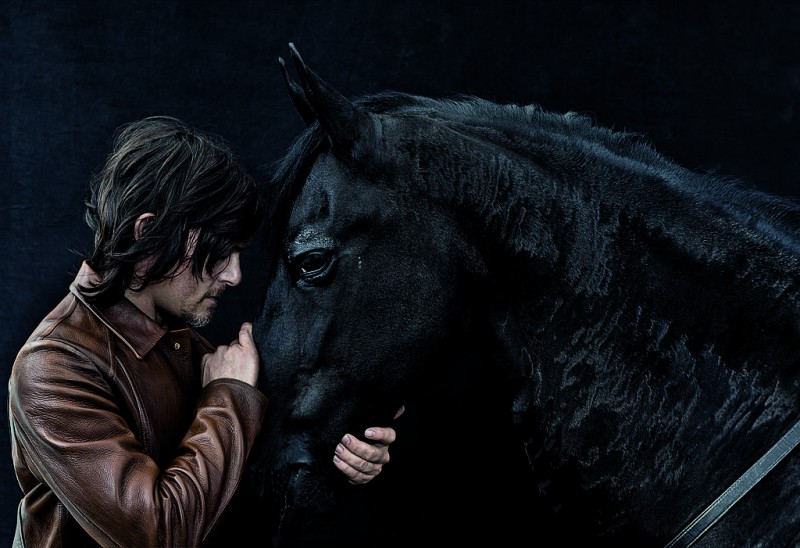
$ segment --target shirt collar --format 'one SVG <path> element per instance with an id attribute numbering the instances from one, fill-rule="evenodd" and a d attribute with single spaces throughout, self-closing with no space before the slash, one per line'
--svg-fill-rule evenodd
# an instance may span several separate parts
<path id="1" fill-rule="evenodd" d="M 101 277 L 84 261 L 75 279 L 70 287 L 70 291 L 117 337 L 134 352 L 137 358 L 141 359 L 150 352 L 162 337 L 170 331 L 162 327 L 139 309 L 124 296 L 107 307 L 100 308 L 88 302 L 85 295 L 81 291 L 80 286 L 86 286 L 98 281 Z"/>

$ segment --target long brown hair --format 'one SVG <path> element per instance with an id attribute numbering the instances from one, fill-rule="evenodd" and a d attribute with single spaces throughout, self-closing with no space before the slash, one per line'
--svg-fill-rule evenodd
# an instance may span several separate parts
<path id="1" fill-rule="evenodd" d="M 239 157 L 221 137 L 193 129 L 174 117 L 155 116 L 125 125 L 117 130 L 111 152 L 102 170 L 91 178 L 86 204 L 85 221 L 95 231 L 94 250 L 88 264 L 103 278 L 99 285 L 82 288 L 92 300 L 113 300 L 120 297 L 127 288 L 138 289 L 174 275 L 176 267 L 186 256 L 187 242 L 191 230 L 198 229 L 197 243 L 192 259 L 192 270 L 195 276 L 210 275 L 215 264 L 230 255 L 236 245 L 247 241 L 255 233 L 262 218 L 262 197 L 254 180 Z M 143 213 L 153 213 L 138 240 L 134 235 L 134 223 Z M 134 267 L 140 261 L 148 258 L 153 262 L 146 271 L 135 276 Z"/>

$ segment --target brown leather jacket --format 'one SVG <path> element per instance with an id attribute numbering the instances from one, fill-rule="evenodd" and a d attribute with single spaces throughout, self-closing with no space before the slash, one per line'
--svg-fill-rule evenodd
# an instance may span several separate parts
<path id="1" fill-rule="evenodd" d="M 268 400 L 260 391 L 238 380 L 216 380 L 201 389 L 199 358 L 213 347 L 190 327 L 171 331 L 162 328 L 125 299 L 101 310 L 87 303 L 74 282 L 69 295 L 40 323 L 17 356 L 9 383 L 9 414 L 14 468 L 23 496 L 18 512 L 15 546 L 198 546 L 208 537 L 240 483 L 247 459 L 264 417 Z M 77 280 L 93 273 L 85 263 Z"/>

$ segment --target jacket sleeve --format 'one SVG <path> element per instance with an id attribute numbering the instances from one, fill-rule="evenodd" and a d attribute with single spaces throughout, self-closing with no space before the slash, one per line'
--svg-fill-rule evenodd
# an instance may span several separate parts
<path id="1" fill-rule="evenodd" d="M 42 483 L 51 489 L 78 523 L 103 546 L 198 546 L 206 539 L 237 489 L 266 411 L 267 399 L 260 391 L 243 382 L 231 379 L 221 379 L 211 382 L 203 389 L 192 424 L 183 439 L 174 460 L 163 470 L 147 455 L 121 415 L 111 388 L 87 357 L 70 345 L 49 341 L 47 345 L 30 345 L 19 354 L 9 382 L 9 412 L 15 456 L 20 483 Z"/>

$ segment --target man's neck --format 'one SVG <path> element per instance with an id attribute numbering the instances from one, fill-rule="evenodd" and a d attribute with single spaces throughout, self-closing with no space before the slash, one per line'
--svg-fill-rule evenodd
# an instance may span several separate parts
<path id="1" fill-rule="evenodd" d="M 130 289 L 125 289 L 125 297 L 147 316 L 160 325 L 164 325 L 161 316 L 158 312 L 153 299 L 147 290 L 147 289 L 140 291 L 134 291 Z"/>

